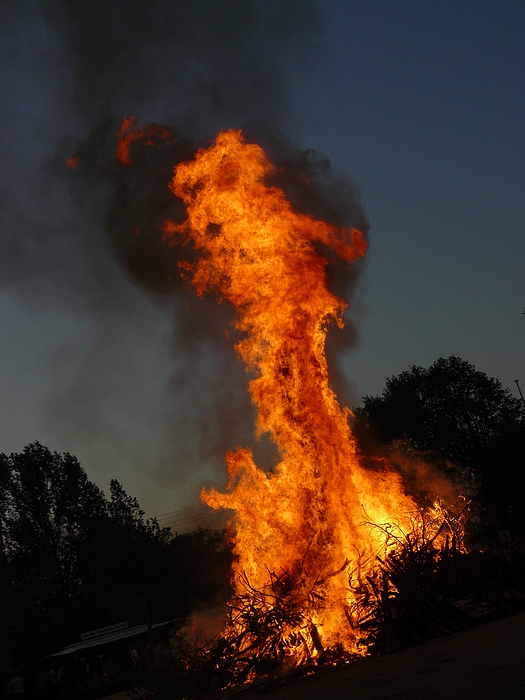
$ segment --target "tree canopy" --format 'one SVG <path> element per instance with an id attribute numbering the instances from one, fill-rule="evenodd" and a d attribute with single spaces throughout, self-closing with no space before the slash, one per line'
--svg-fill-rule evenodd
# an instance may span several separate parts
<path id="1" fill-rule="evenodd" d="M 416 449 L 423 451 L 435 451 L 445 459 L 482 472 L 482 496 L 487 504 L 496 505 L 505 513 L 515 515 L 524 522 L 525 506 L 522 502 L 525 484 L 525 406 L 521 399 L 516 398 L 496 379 L 490 378 L 471 364 L 455 356 L 437 359 L 428 369 L 415 365 L 397 376 L 389 378 L 381 395 L 363 397 L 363 407 L 355 410 L 356 418 L 355 429 L 358 441 L 365 452 L 376 442 L 384 444 L 401 438 L 408 439 Z"/>
<path id="2" fill-rule="evenodd" d="M 232 555 L 220 533 L 173 537 L 168 528 L 161 529 L 156 520 L 147 520 L 136 498 L 129 496 L 118 481 L 111 480 L 109 498 L 89 479 L 77 459 L 68 453 L 58 454 L 36 442 L 29 445 L 20 453 L 0 454 L 0 590 L 2 597 L 0 631 L 15 655 L 15 663 L 37 659 L 79 639 L 81 632 L 124 620 L 131 625 L 145 623 L 149 615 L 156 622 L 186 615 L 196 606 L 214 603 L 228 576 Z"/>

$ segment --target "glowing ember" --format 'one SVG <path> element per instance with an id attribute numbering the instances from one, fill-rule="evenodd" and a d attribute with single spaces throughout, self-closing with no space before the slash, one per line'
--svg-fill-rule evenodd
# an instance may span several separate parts
<path id="1" fill-rule="evenodd" d="M 366 244 L 360 231 L 337 227 L 294 212 L 280 189 L 264 184 L 272 168 L 260 146 L 246 143 L 240 131 L 221 132 L 212 147 L 198 152 L 192 162 L 178 164 L 170 187 L 184 201 L 188 217 L 184 225 L 166 224 L 165 237 L 171 244 L 191 244 L 200 254 L 198 262 L 181 266 L 199 295 L 214 289 L 237 310 L 236 328 L 244 335 L 235 348 L 253 376 L 248 388 L 257 410 L 257 434 L 268 433 L 279 449 L 281 463 L 269 475 L 256 467 L 250 451 L 240 448 L 226 457 L 230 479 L 226 495 L 213 490 L 201 494 L 204 501 L 214 508 L 234 509 L 236 595 L 264 614 L 286 601 L 286 609 L 277 620 L 289 662 L 294 664 L 332 647 L 359 654 L 366 651 L 359 643 L 361 633 L 353 618 L 366 575 L 374 575 L 376 555 L 385 556 L 397 540 L 414 531 L 416 505 L 404 492 L 399 474 L 386 468 L 378 472 L 367 471 L 359 464 L 355 441 L 348 424 L 349 410 L 340 407 L 329 385 L 324 339 L 331 322 L 341 325 L 346 303 L 328 290 L 325 271 L 326 261 L 312 244 L 319 240 L 350 263 L 366 253 Z M 234 615 L 230 634 L 236 634 L 248 650 L 250 639 L 246 615 Z"/>
<path id="2" fill-rule="evenodd" d="M 133 166 L 134 164 L 130 157 L 129 152 L 132 145 L 135 141 L 140 141 L 147 146 L 152 146 L 154 143 L 153 138 L 159 138 L 166 142 L 171 141 L 173 137 L 170 129 L 154 124 L 149 124 L 145 127 L 141 129 L 136 126 L 136 119 L 133 115 L 122 120 L 121 126 L 118 132 L 119 137 L 116 156 L 121 163 L 126 166 Z"/>
<path id="3" fill-rule="evenodd" d="M 67 167 L 68 167 L 73 170 L 76 169 L 80 162 L 80 158 L 72 155 L 71 155 L 67 158 L 66 163 Z"/>

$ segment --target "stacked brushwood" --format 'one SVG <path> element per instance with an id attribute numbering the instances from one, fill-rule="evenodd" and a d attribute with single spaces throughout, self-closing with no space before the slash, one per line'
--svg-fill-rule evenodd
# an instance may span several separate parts
<path id="1" fill-rule="evenodd" d="M 311 613 L 321 595 L 316 589 L 321 587 L 318 581 L 308 593 L 298 578 L 283 570 L 280 574 L 269 572 L 269 583 L 262 589 L 256 589 L 250 583 L 245 573 L 238 579 L 243 592 L 237 594 L 230 603 L 228 632 L 223 638 L 229 645 L 223 651 L 222 657 L 240 682 L 250 678 L 265 675 L 273 669 L 283 666 L 292 667 L 310 663 L 314 649 L 319 655 L 325 652 L 315 625 L 311 619 Z"/>
<path id="2" fill-rule="evenodd" d="M 371 620 L 369 634 L 364 639 L 370 652 L 388 652 L 435 637 L 452 634 L 483 621 L 518 612 L 525 608 L 525 587 L 522 573 L 525 569 L 525 559 L 522 554 L 512 562 L 496 549 L 466 551 L 463 542 L 464 513 L 454 517 L 445 512 L 443 522 L 432 537 L 428 538 L 420 530 L 405 538 L 385 558 L 377 557 L 378 568 L 366 580 L 374 602 L 372 611 L 366 619 Z"/>
<path id="3" fill-rule="evenodd" d="M 447 548 L 439 550 L 428 544 L 417 550 L 407 546 L 401 553 L 393 554 L 384 560 L 377 556 L 380 569 L 378 577 L 382 584 L 381 590 L 375 590 L 377 605 L 377 618 L 381 621 L 381 625 L 369 642 L 369 649 L 377 650 L 393 651 L 414 642 L 420 642 L 430 637 L 452 634 L 470 626 L 473 622 L 464 611 L 453 605 L 452 601 L 442 593 L 450 582 L 442 575 L 451 560 L 456 570 L 461 553 L 457 547 L 452 548 L 454 554 L 449 560 L 449 552 Z"/>
<path id="4" fill-rule="evenodd" d="M 433 637 L 452 634 L 484 620 L 516 612 L 525 607 L 525 588 L 519 566 L 511 565 L 498 551 L 466 552 L 462 542 L 462 528 L 446 513 L 442 524 L 430 538 L 420 528 L 397 542 L 383 557 L 376 556 L 373 568 L 368 560 L 360 562 L 358 571 L 372 571 L 366 576 L 350 571 L 348 562 L 329 576 L 344 575 L 359 583 L 353 587 L 353 603 L 344 610 L 348 622 L 366 653 L 388 653 Z M 326 606 L 324 585 L 329 577 L 319 580 L 307 591 L 300 576 L 282 570 L 280 574 L 269 572 L 268 584 L 261 589 L 254 588 L 246 575 L 241 575 L 239 590 L 228 606 L 229 622 L 222 635 L 204 644 L 192 643 L 182 636 L 170 659 L 170 696 L 188 697 L 283 674 L 309 672 L 318 665 L 348 662 L 352 657 L 340 647 L 324 649 L 319 634 L 313 622 L 316 606 Z"/>
<path id="5" fill-rule="evenodd" d="M 239 580 L 241 592 L 237 593 L 230 602 L 227 611 L 229 619 L 225 631 L 217 638 L 206 644 L 190 647 L 186 640 L 183 647 L 185 654 L 193 654 L 201 677 L 209 673 L 213 678 L 212 685 L 221 688 L 236 686 L 262 678 L 268 678 L 283 671 L 302 673 L 320 664 L 350 660 L 351 656 L 342 648 L 324 649 L 318 630 L 312 620 L 316 606 L 325 604 L 323 589 L 328 577 L 318 580 L 307 590 L 301 577 L 283 570 L 278 574 L 269 571 L 269 583 L 261 589 L 253 587 L 244 573 Z M 348 565 L 347 561 L 342 568 L 331 575 L 342 574 Z"/>

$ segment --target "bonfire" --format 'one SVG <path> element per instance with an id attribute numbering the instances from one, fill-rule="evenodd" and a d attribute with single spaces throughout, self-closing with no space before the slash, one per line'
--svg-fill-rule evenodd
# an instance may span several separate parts
<path id="1" fill-rule="evenodd" d="M 224 494 L 213 489 L 202 492 L 202 500 L 213 508 L 234 511 L 230 527 L 235 558 L 232 574 L 235 593 L 227 606 L 229 621 L 220 637 L 201 651 L 223 675 L 224 684 L 249 680 L 276 666 L 287 668 L 342 661 L 368 654 L 381 637 L 391 649 L 399 643 L 388 622 L 396 617 L 396 605 L 410 599 L 433 630 L 455 631 L 465 624 L 464 616 L 413 586 L 411 567 L 435 575 L 437 569 L 462 549 L 462 530 L 468 503 L 448 511 L 437 501 L 425 509 L 406 493 L 400 473 L 384 459 L 373 469 L 365 468 L 350 427 L 351 410 L 340 405 L 330 384 L 325 349 L 326 334 L 333 323 L 342 326 L 346 302 L 329 290 L 326 272 L 328 251 L 351 264 L 367 253 L 366 233 L 353 228 L 340 227 L 295 211 L 280 188 L 267 185 L 274 168 L 259 145 L 247 142 L 240 131 L 223 131 L 209 148 L 199 150 L 191 161 L 176 164 L 170 188 L 185 203 L 187 218 L 183 223 L 166 222 L 163 235 L 170 246 L 191 246 L 193 262 L 180 263 L 180 273 L 200 296 L 212 292 L 235 308 L 238 337 L 235 351 L 251 377 L 247 387 L 256 411 L 256 434 L 269 436 L 276 446 L 281 461 L 269 472 L 259 469 L 250 450 L 241 447 L 226 456 L 230 481 Z M 132 139 L 151 136 L 148 130 L 137 131 L 133 137 L 128 122 L 121 131 L 121 161 L 128 164 Z M 419 640 L 419 632 L 407 616 L 404 625 L 414 640 Z"/>
<path id="2" fill-rule="evenodd" d="M 197 263 L 182 265 L 182 272 L 200 295 L 213 291 L 236 308 L 236 327 L 242 338 L 235 347 L 239 357 L 253 377 L 247 386 L 257 411 L 256 434 L 268 434 L 277 446 L 281 460 L 272 473 L 265 473 L 255 465 L 251 451 L 240 448 L 226 457 L 230 479 L 226 493 L 203 491 L 202 500 L 212 507 L 234 510 L 235 592 L 229 626 L 224 635 L 246 654 L 277 655 L 284 664 L 297 665 L 337 648 L 338 653 L 363 654 L 367 648 L 361 623 L 373 607 L 366 594 L 380 563 L 407 542 L 422 538 L 417 527 L 426 527 L 426 539 L 437 537 L 444 520 L 431 512 L 424 514 L 405 492 L 400 475 L 385 464 L 380 472 L 363 468 L 349 424 L 350 410 L 340 406 L 330 385 L 325 350 L 326 333 L 332 323 L 341 325 L 346 303 L 329 290 L 326 277 L 327 261 L 315 244 L 320 243 L 350 263 L 365 255 L 367 245 L 362 231 L 339 227 L 294 211 L 281 189 L 264 184 L 273 169 L 260 146 L 245 141 L 240 131 L 220 132 L 211 148 L 200 150 L 192 161 L 176 165 L 171 189 L 186 205 L 187 220 L 181 224 L 166 223 L 164 236 L 171 245 L 190 245 L 199 253 Z"/>

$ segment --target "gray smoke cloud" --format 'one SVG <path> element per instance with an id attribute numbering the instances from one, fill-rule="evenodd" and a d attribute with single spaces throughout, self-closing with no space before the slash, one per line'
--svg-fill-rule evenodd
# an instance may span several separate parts
<path id="1" fill-rule="evenodd" d="M 47 424 L 58 438 L 105 464 L 99 469 L 109 471 L 118 460 L 168 488 L 179 487 L 188 499 L 202 482 L 217 479 L 226 450 L 251 443 L 254 414 L 245 391 L 246 377 L 233 351 L 232 310 L 183 287 L 176 266 L 181 252 L 162 243 L 160 227 L 166 219 L 182 220 L 185 209 L 167 188 L 175 162 L 189 158 L 221 128 L 243 128 L 247 138 L 259 140 L 277 167 L 274 183 L 282 187 L 296 208 L 335 223 L 369 229 L 354 186 L 333 176 L 328 160 L 293 145 L 293 111 L 287 96 L 287 65 L 313 60 L 323 22 L 314 0 L 92 0 L 23 0 L 0 8 L 2 98 L 0 147 L 4 168 L 0 176 L 0 290 L 15 297 L 32 312 L 47 308 L 72 323 L 75 331 L 53 344 L 44 366 L 52 379 L 46 401 Z M 114 156 L 121 117 L 133 114 L 141 126 L 151 121 L 171 126 L 175 137 L 152 148 L 133 148 L 133 168 L 122 167 Z M 336 293 L 351 298 L 360 269 L 330 259 L 329 274 Z M 351 324 L 331 338 L 332 355 L 356 341 L 356 329 Z M 256 457 L 268 466 L 276 455 L 265 442 L 256 447 Z M 74 171 L 64 164 L 72 153 L 79 161 Z M 344 380 L 336 372 L 334 381 L 343 392 Z"/>

